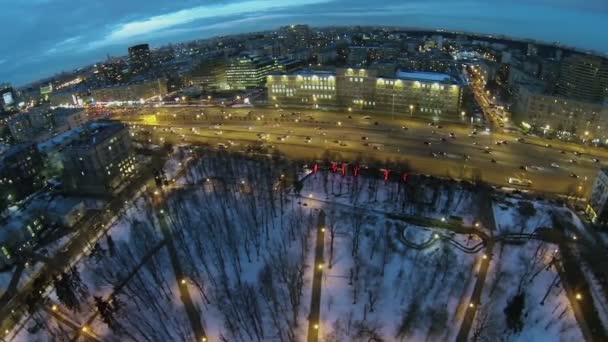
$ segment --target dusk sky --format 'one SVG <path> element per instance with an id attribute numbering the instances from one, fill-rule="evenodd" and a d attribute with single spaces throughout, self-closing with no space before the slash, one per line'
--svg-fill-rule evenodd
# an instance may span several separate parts
<path id="1" fill-rule="evenodd" d="M 3 39 L 0 45 L 0 82 L 10 82 L 18 86 L 34 80 L 49 76 L 56 72 L 100 61 L 108 54 L 125 55 L 129 44 L 148 42 L 153 46 L 218 35 L 269 29 L 291 23 L 304 23 L 317 26 L 355 24 L 374 24 L 459 30 L 484 33 L 505 34 L 517 37 L 538 39 L 551 42 L 558 41 L 567 45 L 608 53 L 608 37 L 606 31 L 608 20 L 608 0 L 471 0 L 467 1 L 447 0 L 383 0 L 379 1 L 359 0 L 212 0 L 208 1 L 180 0 L 0 0 L 0 19 Z"/>

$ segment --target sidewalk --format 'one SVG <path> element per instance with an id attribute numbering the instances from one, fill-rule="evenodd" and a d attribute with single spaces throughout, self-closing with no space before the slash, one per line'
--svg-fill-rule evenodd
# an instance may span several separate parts
<path id="1" fill-rule="evenodd" d="M 202 326 L 200 313 L 194 304 L 190 295 L 187 282 L 186 277 L 181 266 L 178 253 L 173 242 L 173 238 L 171 230 L 166 222 L 167 218 L 163 210 L 161 208 L 159 216 L 159 220 L 162 233 L 166 242 L 172 266 L 174 271 L 176 283 L 178 286 L 180 293 L 180 297 L 183 303 L 197 341 L 206 341 L 206 334 Z"/>
<path id="2" fill-rule="evenodd" d="M 325 215 L 324 211 L 320 211 L 317 229 L 314 269 L 313 277 L 311 301 L 307 342 L 315 342 L 319 340 L 320 318 L 320 306 L 321 296 L 324 259 L 323 255 L 325 242 Z"/>

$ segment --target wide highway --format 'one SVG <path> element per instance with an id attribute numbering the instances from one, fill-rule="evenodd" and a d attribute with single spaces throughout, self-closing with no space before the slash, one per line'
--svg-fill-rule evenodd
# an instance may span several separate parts
<path id="1" fill-rule="evenodd" d="M 402 114 L 391 115 L 292 109 L 244 108 L 163 107 L 159 108 L 143 108 L 128 114 L 115 114 L 114 119 L 134 125 L 133 134 L 141 136 L 143 131 L 151 132 L 151 142 L 193 143 L 210 142 L 214 144 L 221 143 L 235 150 L 244 150 L 246 145 L 256 141 L 276 148 L 291 157 L 317 159 L 327 150 L 339 153 L 340 161 L 350 162 L 359 159 L 370 159 L 398 161 L 407 160 L 412 170 L 419 173 L 463 179 L 478 177 L 494 185 L 515 187 L 507 183 L 510 177 L 533 181 L 530 189 L 544 193 L 570 195 L 580 197 L 588 196 L 598 169 L 608 162 L 608 151 L 557 141 L 519 135 L 515 133 L 477 129 L 465 123 L 431 122 L 413 118 Z M 198 119 L 186 123 L 177 121 L 166 123 L 155 122 L 150 115 L 156 113 L 187 114 L 194 118 L 198 115 Z"/>

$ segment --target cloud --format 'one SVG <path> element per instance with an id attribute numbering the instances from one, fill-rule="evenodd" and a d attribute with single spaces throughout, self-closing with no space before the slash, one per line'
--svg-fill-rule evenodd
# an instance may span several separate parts
<path id="1" fill-rule="evenodd" d="M 94 49 L 105 46 L 126 42 L 137 37 L 146 36 L 158 33 L 158 32 L 204 19 L 212 19 L 220 17 L 226 17 L 288 8 L 327 3 L 334 0 L 301 0 L 296 3 L 291 3 L 284 0 L 246 0 L 248 1 L 235 2 L 227 4 L 220 4 L 206 5 L 177 11 L 161 15 L 154 16 L 144 19 L 120 24 L 112 29 L 109 34 L 100 40 L 93 41 L 87 45 L 87 49 Z"/>
<path id="2" fill-rule="evenodd" d="M 76 37 L 71 37 L 63 40 L 57 43 L 50 48 L 46 50 L 43 54 L 47 56 L 52 55 L 54 55 L 62 52 L 64 53 L 68 53 L 72 51 L 76 46 L 76 42 L 77 44 L 82 38 L 82 36 L 74 36 Z"/>

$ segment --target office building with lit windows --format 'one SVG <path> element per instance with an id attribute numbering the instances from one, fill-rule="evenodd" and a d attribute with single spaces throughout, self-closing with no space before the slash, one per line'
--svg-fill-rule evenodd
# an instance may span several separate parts
<path id="1" fill-rule="evenodd" d="M 228 85 L 232 89 L 244 89 L 260 87 L 264 85 L 266 78 L 269 74 L 277 69 L 277 65 L 273 59 L 267 57 L 253 56 L 249 56 L 245 55 L 230 59 L 226 67 L 226 77 Z"/>
<path id="2" fill-rule="evenodd" d="M 82 194 L 109 196 L 117 194 L 127 185 L 136 173 L 137 167 L 128 129 L 124 124 L 103 122 L 92 122 L 85 126 L 80 136 L 65 147 L 62 153 L 62 160 L 64 168 L 64 187 L 66 191 Z"/>
<path id="3" fill-rule="evenodd" d="M 334 71 L 316 71 L 306 70 L 290 74 L 275 74 L 268 77 L 267 84 L 269 104 L 276 106 L 302 106 L 314 108 L 325 107 L 332 107 L 351 110 L 364 110 L 389 112 L 404 115 L 429 117 L 436 120 L 460 118 L 460 108 L 462 101 L 463 83 L 449 75 L 445 74 L 418 72 L 414 73 L 398 71 L 394 77 L 388 78 L 378 77 L 376 70 L 367 69 L 340 68 Z"/>
<path id="4" fill-rule="evenodd" d="M 557 88 L 557 95 L 574 100 L 595 103 L 602 103 L 608 96 L 608 60 L 597 56 L 579 55 L 573 55 L 566 58 L 562 61 L 559 80 Z"/>
<path id="5" fill-rule="evenodd" d="M 139 74 L 143 73 L 147 71 L 151 68 L 152 64 L 151 58 L 150 49 L 148 44 L 139 44 L 128 48 L 129 57 L 129 61 L 130 71 L 134 74 Z"/>
<path id="6" fill-rule="evenodd" d="M 14 146 L 0 156 L 0 212 L 7 206 L 11 205 L 21 200 L 42 187 L 44 184 L 44 179 L 42 172 L 44 166 L 42 157 L 34 143 L 28 143 Z"/>
<path id="7" fill-rule="evenodd" d="M 308 106 L 316 107 L 323 106 L 328 106 L 332 107 L 337 105 L 336 77 L 334 71 L 309 70 L 307 69 L 289 74 L 276 74 L 268 76 L 267 85 L 270 102 L 277 105 Z"/>

